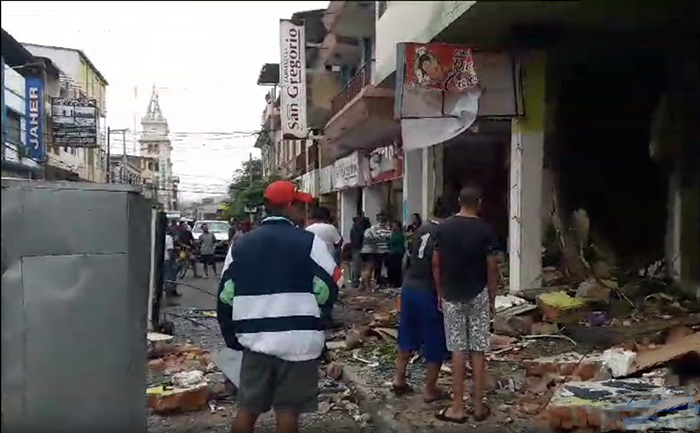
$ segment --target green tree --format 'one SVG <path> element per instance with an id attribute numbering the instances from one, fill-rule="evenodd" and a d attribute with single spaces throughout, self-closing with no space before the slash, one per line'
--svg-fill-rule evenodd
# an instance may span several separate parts
<path id="1" fill-rule="evenodd" d="M 273 181 L 282 179 L 278 176 L 263 177 L 262 170 L 262 162 L 259 158 L 244 162 L 240 168 L 234 172 L 232 181 L 228 188 L 230 198 L 227 204 L 227 209 L 225 213 L 227 219 L 241 220 L 247 218 L 246 208 L 256 208 L 260 210 L 263 204 L 263 197 L 265 188 Z"/>

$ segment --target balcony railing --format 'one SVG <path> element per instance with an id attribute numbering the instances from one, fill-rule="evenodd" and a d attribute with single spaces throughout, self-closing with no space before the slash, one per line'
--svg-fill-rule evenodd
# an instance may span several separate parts
<path id="1" fill-rule="evenodd" d="M 331 117 L 336 114 L 359 94 L 363 88 L 371 84 L 372 67 L 375 60 L 370 60 L 364 64 L 348 83 L 331 101 Z"/>

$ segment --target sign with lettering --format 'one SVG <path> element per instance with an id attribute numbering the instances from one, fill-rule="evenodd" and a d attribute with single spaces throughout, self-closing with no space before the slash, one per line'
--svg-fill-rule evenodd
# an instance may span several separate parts
<path id="1" fill-rule="evenodd" d="M 353 153 L 343 158 L 337 159 L 333 165 L 333 185 L 336 190 L 338 190 L 365 185 L 364 179 L 366 178 L 365 174 L 367 170 L 363 168 L 363 162 L 366 167 L 366 160 L 357 152 L 353 152 Z"/>
<path id="2" fill-rule="evenodd" d="M 370 152 L 369 157 L 369 167 L 370 179 L 372 184 L 394 180 L 403 176 L 403 157 L 402 150 L 397 142 L 390 145 L 378 148 Z"/>
<path id="3" fill-rule="evenodd" d="M 43 122 L 44 116 L 44 104 L 43 100 L 44 94 L 44 85 L 43 80 L 39 77 L 26 77 L 25 85 L 26 91 L 26 138 L 25 143 L 27 156 L 31 159 L 37 161 L 43 161 L 45 157 L 45 146 Z"/>
<path id="4" fill-rule="evenodd" d="M 281 55 L 279 76 L 280 80 L 280 109 L 283 138 L 306 138 L 308 134 L 307 128 L 306 97 L 306 83 L 305 32 L 303 21 L 280 20 L 280 51 Z"/>
<path id="5" fill-rule="evenodd" d="M 98 121 L 97 114 L 97 100 L 86 98 L 52 98 L 52 128 L 54 144 L 62 146 L 81 148 L 98 147 L 97 134 Z"/>

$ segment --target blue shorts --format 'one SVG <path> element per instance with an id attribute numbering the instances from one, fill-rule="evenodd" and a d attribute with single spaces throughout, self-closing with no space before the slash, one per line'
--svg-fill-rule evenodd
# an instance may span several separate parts
<path id="1" fill-rule="evenodd" d="M 443 314 L 438 310 L 436 293 L 431 289 L 420 286 L 427 283 L 405 280 L 401 293 L 401 310 L 399 320 L 399 335 L 398 339 L 399 349 L 403 352 L 415 352 L 419 351 L 428 363 L 439 363 L 447 359 L 448 355 L 446 346 Z"/>

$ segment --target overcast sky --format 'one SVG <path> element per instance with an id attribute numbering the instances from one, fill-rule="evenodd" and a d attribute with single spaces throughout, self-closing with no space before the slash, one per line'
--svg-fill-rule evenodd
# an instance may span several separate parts
<path id="1" fill-rule="evenodd" d="M 290 18 L 293 12 L 327 7 L 329 1 L 266 1 L 252 2 L 240 1 L 206 2 L 196 1 L 174 2 L 67 2 L 1 1 L 1 26 L 21 42 L 60 46 L 83 50 L 109 82 L 107 97 L 107 124 L 113 128 L 134 128 L 134 120 L 141 118 L 146 110 L 153 83 L 159 87 L 161 108 L 168 121 L 173 141 L 173 161 L 175 174 L 180 176 L 184 199 L 192 199 L 224 192 L 233 171 L 254 151 L 255 136 L 221 138 L 208 133 L 237 131 L 250 132 L 259 130 L 266 89 L 255 84 L 262 64 L 279 62 L 279 18 Z M 130 153 L 136 148 L 131 135 L 127 140 Z"/>

